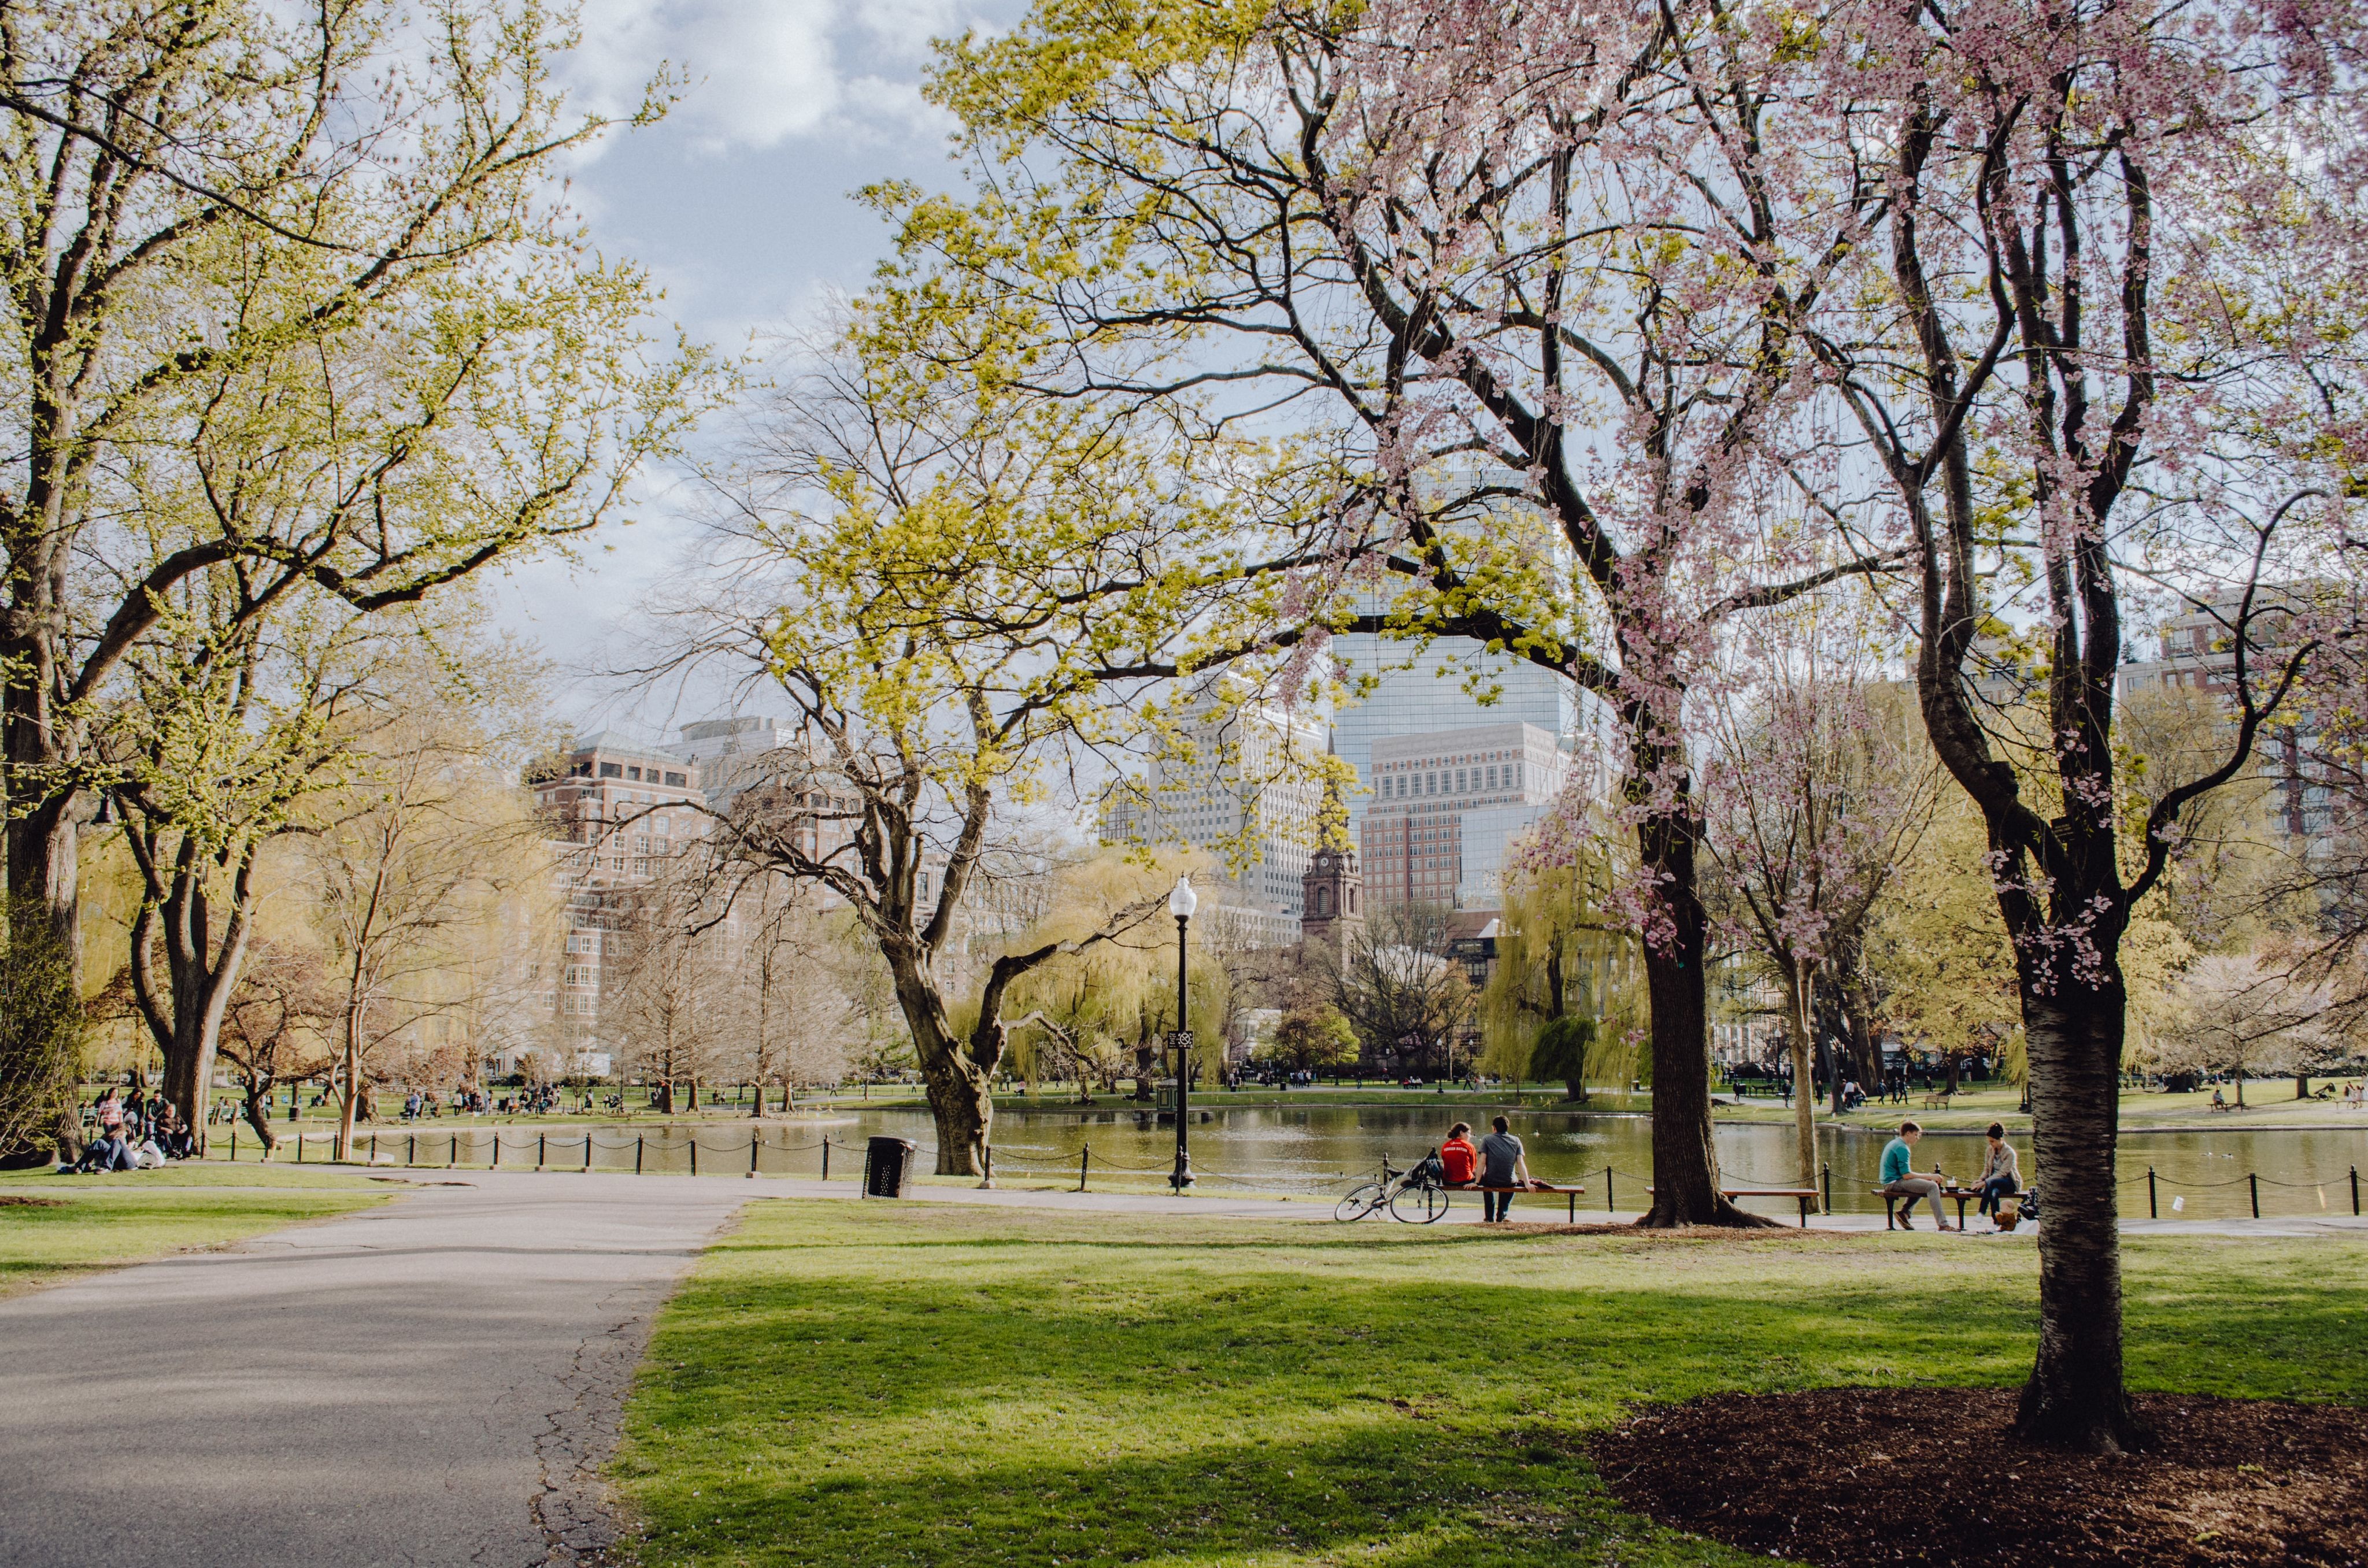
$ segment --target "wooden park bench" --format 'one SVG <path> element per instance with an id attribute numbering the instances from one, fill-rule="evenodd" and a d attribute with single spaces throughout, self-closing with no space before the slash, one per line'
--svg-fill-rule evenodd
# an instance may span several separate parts
<path id="1" fill-rule="evenodd" d="M 1576 1199 L 1587 1190 L 1583 1186 L 1559 1186 L 1552 1184 L 1489 1186 L 1477 1183 L 1445 1186 L 1444 1190 L 1456 1193 L 1470 1192 L 1518 1195 L 1565 1195 L 1569 1222 L 1576 1224 Z"/>
<path id="2" fill-rule="evenodd" d="M 1813 1187 L 1722 1187 L 1721 1193 L 1730 1200 L 1740 1198 L 1778 1198 L 1793 1199 L 1798 1203 L 1801 1227 L 1806 1228 L 1812 1204 L 1819 1196 L 1817 1188 Z M 1646 1190 L 1651 1193 L 1654 1189 L 1648 1187 Z"/>
<path id="3" fill-rule="evenodd" d="M 1952 1096 L 1951 1092 L 1946 1090 L 1936 1090 L 1924 1095 L 1921 1108 L 1929 1109 L 1946 1109 L 1951 1102 Z"/>
<path id="4" fill-rule="evenodd" d="M 1886 1187 L 1878 1186 L 1871 1189 L 1873 1194 L 1884 1199 L 1887 1230 L 1897 1228 L 1913 1228 L 1907 1219 L 1912 1215 L 1914 1203 L 1921 1198 L 1892 1191 Z M 1953 1184 L 1941 1189 L 1940 1197 L 1956 1202 L 1959 1232 L 1964 1231 L 1966 1204 L 1979 1199 L 1981 1192 L 1979 1187 L 1968 1187 Z M 2020 1203 L 2030 1195 L 2025 1190 L 2006 1195 Z M 1907 1206 L 1904 1215 L 1897 1207 L 1904 1203 Z"/>

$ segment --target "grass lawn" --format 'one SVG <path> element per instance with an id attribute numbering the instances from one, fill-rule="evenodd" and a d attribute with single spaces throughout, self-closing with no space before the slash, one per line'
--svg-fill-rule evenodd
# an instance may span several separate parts
<path id="1" fill-rule="evenodd" d="M 2255 1128 L 2329 1127 L 2368 1130 L 2368 1116 L 2345 1109 L 2339 1099 L 2296 1100 L 2292 1078 L 2248 1081 L 2245 1108 L 2235 1108 L 2231 1088 L 2221 1086 L 2233 1102 L 2228 1111 L 2212 1111 L 2209 1089 L 2185 1094 L 2127 1090 L 2120 1097 L 2120 1125 L 2123 1131 L 2242 1131 Z M 2028 1133 L 2031 1117 L 2020 1110 L 2021 1091 L 2010 1085 L 1984 1085 L 1970 1087 L 1953 1096 L 1946 1109 L 1926 1109 L 1923 1091 L 1912 1090 L 1906 1105 L 1870 1103 L 1840 1118 L 1830 1118 L 1822 1100 L 1817 1114 L 1820 1124 L 1834 1121 L 1876 1131 L 1893 1128 L 1903 1119 L 1913 1119 L 1928 1129 L 1976 1129 L 1999 1119 L 2019 1136 Z M 1754 1096 L 1739 1106 L 1720 1106 L 1714 1113 L 1717 1121 L 1792 1124 L 1793 1110 L 1775 1098 Z M 2314 1086 L 2340 1080 L 2313 1079 Z"/>
<path id="2" fill-rule="evenodd" d="M 181 1165 L 157 1171 L 68 1177 L 39 1172 L 0 1174 L 0 1298 L 99 1271 L 180 1252 L 215 1247 L 308 1220 L 340 1214 L 388 1200 L 391 1191 L 363 1177 L 319 1172 Z M 5 1201 L 17 1197 L 62 1199 L 60 1206 L 24 1206 Z"/>
<path id="3" fill-rule="evenodd" d="M 1078 1564 L 1742 1563 L 1742 1553 L 1659 1529 L 1613 1506 L 1579 1450 L 1585 1436 L 1632 1402 L 1836 1384 L 2011 1384 L 2028 1369 L 2034 1324 L 2034 1253 L 2027 1242 L 1928 1235 L 1700 1240 L 1453 1232 L 780 1200 L 759 1203 L 708 1254 L 659 1322 L 613 1472 L 643 1532 L 627 1554 L 641 1564 Z M 2152 1238 L 2129 1244 L 2132 1382 L 2146 1388 L 2368 1403 L 2368 1324 L 2356 1305 L 2368 1276 L 2368 1243 Z"/>

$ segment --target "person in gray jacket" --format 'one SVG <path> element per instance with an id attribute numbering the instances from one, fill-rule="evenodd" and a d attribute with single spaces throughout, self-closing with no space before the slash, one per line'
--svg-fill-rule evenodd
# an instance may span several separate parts
<path id="1" fill-rule="evenodd" d="M 1983 1215 L 1994 1217 L 2001 1210 L 2004 1199 L 2021 1191 L 2017 1152 L 2005 1139 L 2005 1131 L 2001 1123 L 1992 1122 L 1987 1130 L 1987 1157 L 1979 1183 L 1981 1194 L 1979 1210 Z"/>
<path id="2" fill-rule="evenodd" d="M 1501 1115 L 1493 1119 L 1491 1134 L 1482 1140 L 1478 1147 L 1482 1166 L 1480 1185 L 1485 1188 L 1526 1188 L 1531 1185 L 1522 1142 L 1510 1132 L 1508 1119 Z M 1508 1219 L 1513 1191 L 1484 1191 L 1484 1222 L 1501 1222 Z"/>

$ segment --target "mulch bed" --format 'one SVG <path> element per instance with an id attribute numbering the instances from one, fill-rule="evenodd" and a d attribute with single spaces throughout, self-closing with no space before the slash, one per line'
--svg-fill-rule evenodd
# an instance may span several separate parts
<path id="1" fill-rule="evenodd" d="M 0 1194 L 0 1207 L 52 1207 L 64 1206 L 64 1199 L 16 1194 Z"/>
<path id="2" fill-rule="evenodd" d="M 1652 1229 L 1644 1228 L 1632 1221 L 1540 1221 L 1517 1220 L 1477 1227 L 1486 1232 L 1551 1235 L 1606 1235 L 1645 1240 L 1673 1240 L 1744 1242 L 1796 1241 L 1816 1244 L 1865 1244 L 1871 1237 L 1880 1241 L 1883 1233 L 1801 1228 L 1790 1221 L 1765 1227 L 1713 1226 L 1703 1225 Z"/>
<path id="3" fill-rule="evenodd" d="M 1640 1412 L 1588 1445 L 1611 1490 L 1626 1506 L 1667 1524 L 1755 1551 L 1839 1568 L 1871 1564 L 2112 1564 L 2134 1568 L 2238 1563 L 2360 1568 L 2368 1563 L 2368 1413 L 2342 1407 L 2177 1395 L 2140 1395 L 2134 1402 L 2156 1445 L 2136 1456 L 2081 1456 L 2024 1444 L 2009 1435 L 2017 1392 L 1987 1389 L 1836 1389 L 1772 1395 L 1723 1394 Z"/>

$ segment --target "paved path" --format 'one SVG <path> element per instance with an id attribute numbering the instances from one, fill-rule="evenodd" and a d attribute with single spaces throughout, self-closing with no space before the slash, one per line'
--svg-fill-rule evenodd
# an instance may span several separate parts
<path id="1" fill-rule="evenodd" d="M 233 1252 L 181 1256 L 0 1303 L 0 1561 L 28 1568 L 107 1563 L 314 1568 L 328 1564 L 522 1565 L 575 1562 L 609 1539 L 596 1479 L 654 1309 L 755 1185 L 682 1177 L 475 1176 L 466 1187 L 427 1187 L 385 1208 L 263 1237 Z"/>
<path id="2" fill-rule="evenodd" d="M 587 1561 L 612 1539 L 597 1479 L 653 1314 L 700 1250 L 752 1196 L 856 1199 L 854 1182 L 464 1171 L 409 1175 L 416 1188 L 390 1207 L 261 1237 L 231 1252 L 179 1256 L 0 1304 L 0 1568 L 62 1568 L 91 1562 L 237 1563 L 240 1568 L 570 1564 Z M 1169 1197 L 928 1186 L 925 1200 L 1057 1210 L 1329 1221 L 1330 1205 L 1224 1196 Z M 2129 1232 L 2264 1235 L 2363 1233 L 2349 1217 L 2330 1221 L 2130 1221 Z M 1820 1229 L 1880 1228 L 1880 1215 L 1817 1220 Z M 1476 1205 L 1460 1201 L 1449 1221 L 1476 1221 Z M 1560 1219 L 1542 1198 L 1530 1221 Z"/>

